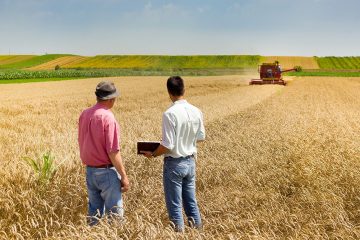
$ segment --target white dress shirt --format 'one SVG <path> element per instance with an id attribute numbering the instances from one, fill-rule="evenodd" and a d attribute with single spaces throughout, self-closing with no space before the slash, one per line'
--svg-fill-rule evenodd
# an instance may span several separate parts
<path id="1" fill-rule="evenodd" d="M 165 157 L 169 156 L 175 158 L 184 157 L 195 154 L 197 153 L 196 142 L 201 140 L 205 140 L 205 130 L 203 120 L 203 115 L 201 111 L 196 107 L 190 104 L 185 100 L 181 99 L 173 103 L 171 107 L 164 112 L 162 122 L 162 145 L 171 151 L 165 155 Z"/>

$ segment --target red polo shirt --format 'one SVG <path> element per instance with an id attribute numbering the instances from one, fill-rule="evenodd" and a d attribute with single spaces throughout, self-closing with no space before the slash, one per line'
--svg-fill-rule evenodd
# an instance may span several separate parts
<path id="1" fill-rule="evenodd" d="M 111 161 L 109 157 L 109 153 L 120 151 L 119 141 L 120 128 L 112 112 L 97 102 L 97 104 L 87 109 L 82 112 L 79 119 L 78 140 L 80 151 L 80 158 L 85 165 L 94 166 L 109 164 L 111 164 Z"/>

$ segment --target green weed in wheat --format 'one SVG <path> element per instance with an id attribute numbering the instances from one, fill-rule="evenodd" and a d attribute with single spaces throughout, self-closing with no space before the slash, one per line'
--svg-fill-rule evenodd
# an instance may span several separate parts
<path id="1" fill-rule="evenodd" d="M 52 156 L 50 152 L 46 152 L 41 156 L 35 159 L 34 158 L 26 157 L 23 158 L 26 163 L 31 167 L 34 172 L 36 177 L 39 182 L 45 184 L 49 182 L 54 176 L 56 172 L 57 168 L 54 161 L 56 157 Z"/>

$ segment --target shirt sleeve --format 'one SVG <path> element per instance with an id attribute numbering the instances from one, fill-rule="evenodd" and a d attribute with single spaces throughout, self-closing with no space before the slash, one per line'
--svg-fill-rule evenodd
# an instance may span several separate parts
<path id="1" fill-rule="evenodd" d="M 200 120 L 200 126 L 199 130 L 197 134 L 197 140 L 200 141 L 205 140 L 205 130 L 203 118 L 203 115 L 200 111 L 200 117 L 201 115 L 199 122 Z"/>
<path id="2" fill-rule="evenodd" d="M 175 146 L 175 140 L 176 136 L 175 129 L 176 125 L 175 123 L 175 119 L 172 119 L 170 114 L 165 113 L 163 114 L 162 123 L 162 141 L 161 145 L 165 147 L 170 150 L 172 150 Z"/>
<path id="3" fill-rule="evenodd" d="M 119 126 L 115 120 L 116 119 L 108 119 L 110 120 L 106 121 L 105 128 L 105 146 L 107 154 L 108 154 L 119 151 L 120 150 L 119 143 L 119 137 L 120 131 Z"/>

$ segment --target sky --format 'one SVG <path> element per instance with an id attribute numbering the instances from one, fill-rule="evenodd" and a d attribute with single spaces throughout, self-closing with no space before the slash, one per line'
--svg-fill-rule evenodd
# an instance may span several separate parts
<path id="1" fill-rule="evenodd" d="M 175 1 L 155 0 L 0 0 L 0 54 L 29 54 L 68 53 L 89 56 L 107 54 L 206 55 L 234 55 L 255 54 L 267 56 L 360 56 L 360 0 L 197 0 L 179 0 Z"/>

